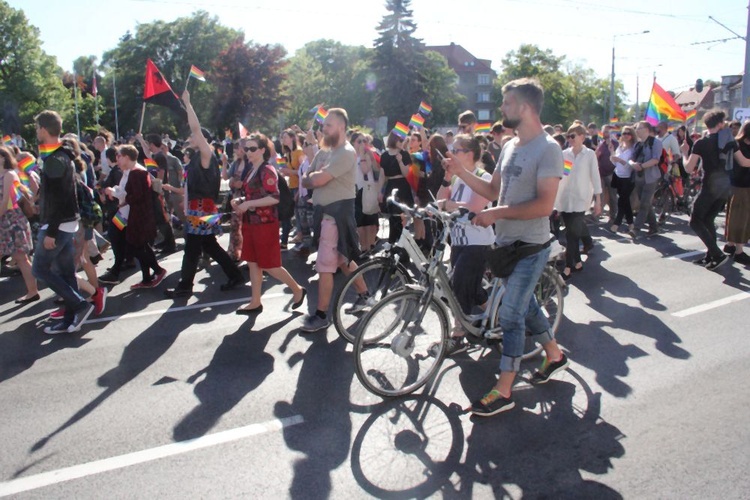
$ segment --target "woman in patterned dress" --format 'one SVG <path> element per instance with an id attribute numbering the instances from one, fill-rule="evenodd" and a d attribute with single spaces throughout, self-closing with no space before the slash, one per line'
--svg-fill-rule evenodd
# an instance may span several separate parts
<path id="1" fill-rule="evenodd" d="M 9 255 L 13 257 L 17 264 L 26 285 L 27 293 L 23 297 L 16 299 L 15 303 L 22 304 L 39 300 L 39 295 L 36 281 L 32 275 L 29 257 L 33 247 L 30 224 L 15 199 L 14 186 L 21 183 L 16 172 L 16 160 L 7 147 L 0 147 L 0 166 L 2 174 L 0 178 L 0 191 L 2 195 L 2 201 L 0 205 L 0 255 L 4 256 Z"/>

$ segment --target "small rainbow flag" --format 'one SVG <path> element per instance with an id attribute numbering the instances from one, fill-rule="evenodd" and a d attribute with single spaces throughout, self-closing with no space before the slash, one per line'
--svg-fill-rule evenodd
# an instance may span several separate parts
<path id="1" fill-rule="evenodd" d="M 4 135 L 2 139 L 4 145 L 10 145 L 12 141 L 11 137 L 8 135 Z"/>
<path id="2" fill-rule="evenodd" d="M 30 187 L 30 178 L 28 174 L 23 171 L 19 171 L 18 174 L 19 179 L 20 179 L 24 186 L 29 187 Z"/>
<path id="3" fill-rule="evenodd" d="M 120 211 L 118 211 L 112 219 L 112 223 L 120 230 L 123 230 L 127 225 L 127 218 L 126 218 L 122 215 Z"/>
<path id="4" fill-rule="evenodd" d="M 430 114 L 432 110 L 432 106 L 423 101 L 422 100 L 419 106 L 418 112 L 426 117 Z"/>
<path id="5" fill-rule="evenodd" d="M 191 66 L 189 76 L 194 78 L 200 81 L 206 82 L 205 75 L 205 73 L 192 64 Z"/>
<path id="6" fill-rule="evenodd" d="M 55 143 L 51 144 L 39 144 L 39 151 L 40 155 L 43 159 L 45 158 L 61 147 L 62 143 Z"/>
<path id="7" fill-rule="evenodd" d="M 486 133 L 490 132 L 491 128 L 491 124 L 489 123 L 484 123 L 480 124 L 476 124 L 474 131 L 476 133 Z"/>
<path id="8" fill-rule="evenodd" d="M 393 133 L 403 139 L 407 136 L 409 131 L 408 127 L 404 124 L 400 122 L 397 121 L 395 126 L 391 133 Z"/>
<path id="9" fill-rule="evenodd" d="M 276 161 L 276 165 L 281 168 L 283 167 L 287 167 L 288 163 L 286 158 L 282 156 L 278 156 Z"/>
<path id="10" fill-rule="evenodd" d="M 619 118 L 615 116 L 615 117 L 612 118 L 608 121 L 611 123 L 617 123 L 619 122 Z"/>
<path id="11" fill-rule="evenodd" d="M 31 194 L 29 190 L 26 186 L 22 185 L 18 180 L 14 180 L 12 185 L 11 192 L 11 196 L 8 203 L 8 209 L 20 208 L 18 203 L 24 195 L 30 196 Z"/>
<path id="12" fill-rule="evenodd" d="M 211 214 L 213 215 L 208 215 L 199 217 L 200 221 L 210 225 L 218 224 L 221 220 L 221 214 Z"/>
<path id="13" fill-rule="evenodd" d="M 604 139 L 603 132 L 598 130 L 597 135 L 599 138 L 600 139 Z"/>
<path id="14" fill-rule="evenodd" d="M 686 113 L 686 117 L 685 121 L 688 122 L 689 122 L 696 118 L 697 114 L 697 110 L 695 109 L 692 110 Z"/>
<path id="15" fill-rule="evenodd" d="M 154 159 L 150 158 L 146 158 L 144 161 L 144 166 L 148 168 L 158 168 L 158 164 L 157 163 Z"/>
<path id="16" fill-rule="evenodd" d="M 27 156 L 18 162 L 18 165 L 23 173 L 27 174 L 36 169 L 38 166 L 34 157 L 32 156 Z"/>
<path id="17" fill-rule="evenodd" d="M 325 119 L 328 115 L 328 111 L 322 106 L 319 106 L 316 112 L 315 117 L 315 118 L 317 122 L 322 124 Z"/>
<path id="18" fill-rule="evenodd" d="M 422 115 L 418 114 L 414 114 L 411 118 L 409 126 L 417 128 L 423 128 L 425 119 Z"/>
<path id="19" fill-rule="evenodd" d="M 565 176 L 569 175 L 571 171 L 573 166 L 573 162 L 569 160 L 564 160 L 563 168 L 563 172 Z"/>

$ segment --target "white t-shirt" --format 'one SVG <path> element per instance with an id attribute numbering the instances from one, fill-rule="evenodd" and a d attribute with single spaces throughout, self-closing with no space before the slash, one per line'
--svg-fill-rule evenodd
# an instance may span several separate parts
<path id="1" fill-rule="evenodd" d="M 125 170 L 120 181 L 119 185 L 113 187 L 115 197 L 118 199 L 120 205 L 124 204 L 127 194 L 125 189 L 129 176 L 130 170 Z M 127 219 L 129 215 L 130 206 L 127 204 L 119 208 L 119 211 L 123 217 Z"/>
<path id="2" fill-rule="evenodd" d="M 677 161 L 681 156 L 678 139 L 671 133 L 667 133 L 664 137 L 657 137 L 661 140 L 663 149 L 667 150 L 672 156 L 673 161 Z"/>
<path id="3" fill-rule="evenodd" d="M 487 227 L 483 227 L 471 224 L 467 219 L 462 219 L 451 228 L 451 242 L 452 246 L 491 245 L 495 239 L 495 235 L 492 226 Z M 458 177 L 454 177 L 451 186 L 451 201 L 462 203 L 469 203 L 472 196 L 473 192 L 465 182 Z M 492 175 L 479 168 L 475 168 L 473 174 L 489 182 L 492 178 Z"/>

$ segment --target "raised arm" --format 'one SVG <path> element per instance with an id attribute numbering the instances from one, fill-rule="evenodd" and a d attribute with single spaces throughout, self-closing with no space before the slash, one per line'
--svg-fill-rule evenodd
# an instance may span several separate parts
<path id="1" fill-rule="evenodd" d="M 210 160 L 213 153 L 210 145 L 202 133 L 200 123 L 194 109 L 191 104 L 189 91 L 187 89 L 183 92 L 182 99 L 186 109 L 188 118 L 188 122 L 191 132 L 191 145 L 195 147 L 199 150 L 201 157 L 201 165 L 203 169 L 208 169 L 210 165 Z"/>

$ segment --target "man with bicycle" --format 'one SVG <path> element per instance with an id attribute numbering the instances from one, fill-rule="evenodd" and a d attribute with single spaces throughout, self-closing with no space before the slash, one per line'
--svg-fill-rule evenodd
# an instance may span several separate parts
<path id="1" fill-rule="evenodd" d="M 527 328 L 546 351 L 546 359 L 533 378 L 535 383 L 545 383 L 556 373 L 566 368 L 570 363 L 553 338 L 548 321 L 539 306 L 533 292 L 550 254 L 549 216 L 552 211 L 563 170 L 562 152 L 557 142 L 544 132 L 540 118 L 544 97 L 543 89 L 537 80 L 524 78 L 510 82 L 503 87 L 503 103 L 501 107 L 504 127 L 517 130 L 517 137 L 506 144 L 501 153 L 497 168 L 489 182 L 458 166 L 450 159 L 445 161 L 446 168 L 476 193 L 488 199 L 499 199 L 498 206 L 484 210 L 473 219 L 474 224 L 484 227 L 496 226 L 496 255 L 513 250 L 520 257 L 506 280 L 506 288 L 499 314 L 500 324 L 503 330 L 503 352 L 500 364 L 500 376 L 495 386 L 484 397 L 472 404 L 472 412 L 479 416 L 490 416 L 513 408 L 512 387 L 521 362 Z"/>

